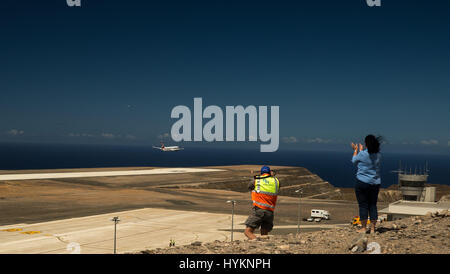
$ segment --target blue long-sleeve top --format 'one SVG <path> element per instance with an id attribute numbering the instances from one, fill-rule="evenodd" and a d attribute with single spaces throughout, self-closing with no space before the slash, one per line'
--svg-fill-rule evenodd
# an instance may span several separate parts
<path id="1" fill-rule="evenodd" d="M 357 179 L 365 183 L 372 184 L 381 184 L 380 173 L 380 163 L 381 157 L 380 153 L 369 154 L 367 150 L 368 149 L 361 151 L 355 156 L 353 156 L 352 160 L 353 164 L 357 165 L 358 170 L 356 175 Z"/>

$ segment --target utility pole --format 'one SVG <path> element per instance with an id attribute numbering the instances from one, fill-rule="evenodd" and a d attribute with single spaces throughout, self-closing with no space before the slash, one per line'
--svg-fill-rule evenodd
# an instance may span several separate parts
<path id="1" fill-rule="evenodd" d="M 232 205 L 232 215 L 231 230 L 231 242 L 233 242 L 233 238 L 234 224 L 234 209 L 236 202 L 235 200 L 228 200 L 227 203 L 231 203 Z"/>
<path id="2" fill-rule="evenodd" d="M 110 220 L 114 222 L 114 254 L 116 254 L 116 236 L 117 228 L 116 230 L 117 224 L 120 220 L 119 217 L 114 217 Z"/>
<path id="3" fill-rule="evenodd" d="M 295 191 L 295 193 L 299 193 L 298 211 L 297 230 L 297 236 L 299 235 L 300 229 L 300 215 L 301 217 L 300 208 L 301 194 L 303 193 L 302 189 L 299 189 Z"/>

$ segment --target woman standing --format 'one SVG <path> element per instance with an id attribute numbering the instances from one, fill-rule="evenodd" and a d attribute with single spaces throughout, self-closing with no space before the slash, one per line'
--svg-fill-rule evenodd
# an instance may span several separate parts
<path id="1" fill-rule="evenodd" d="M 356 176 L 357 180 L 355 186 L 355 192 L 359 207 L 359 216 L 361 221 L 362 227 L 358 232 L 365 233 L 367 224 L 368 217 L 370 216 L 371 229 L 371 233 L 375 232 L 376 223 L 378 218 L 377 207 L 377 200 L 381 182 L 380 175 L 380 145 L 381 137 L 376 137 L 373 135 L 368 135 L 365 139 L 365 145 L 367 149 L 364 150 L 362 144 L 357 145 L 353 143 L 351 144 L 354 151 L 352 161 L 358 168 Z"/>

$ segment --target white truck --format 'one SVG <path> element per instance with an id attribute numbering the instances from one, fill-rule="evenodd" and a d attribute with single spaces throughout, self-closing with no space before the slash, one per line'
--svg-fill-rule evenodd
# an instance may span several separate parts
<path id="1" fill-rule="evenodd" d="M 315 220 L 313 221 L 319 222 L 323 219 L 328 220 L 330 219 L 330 215 L 328 211 L 324 210 L 316 209 L 312 209 L 311 211 L 311 215 L 310 219 Z"/>

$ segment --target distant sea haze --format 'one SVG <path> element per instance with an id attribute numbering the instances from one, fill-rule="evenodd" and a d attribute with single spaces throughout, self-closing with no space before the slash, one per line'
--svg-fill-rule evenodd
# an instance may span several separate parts
<path id="1" fill-rule="evenodd" d="M 0 145 L 0 169 L 5 170 L 77 168 L 150 166 L 155 167 L 184 167 L 252 164 L 259 164 L 293 166 L 300 166 L 306 168 L 337 187 L 354 187 L 356 169 L 351 162 L 352 151 L 346 152 L 306 151 L 279 151 L 272 153 L 262 153 L 258 150 L 244 149 L 200 148 L 188 148 L 179 152 L 164 152 L 145 146 L 140 147 L 134 146 L 118 146 L 35 144 L 5 143 Z M 391 171 L 398 169 L 400 161 L 414 172 L 415 168 L 423 168 L 426 161 L 430 170 L 429 183 L 450 185 L 450 155 L 442 155 L 424 154 L 420 155 L 406 154 L 383 153 L 381 175 L 383 188 L 397 183 L 397 175 Z"/>

